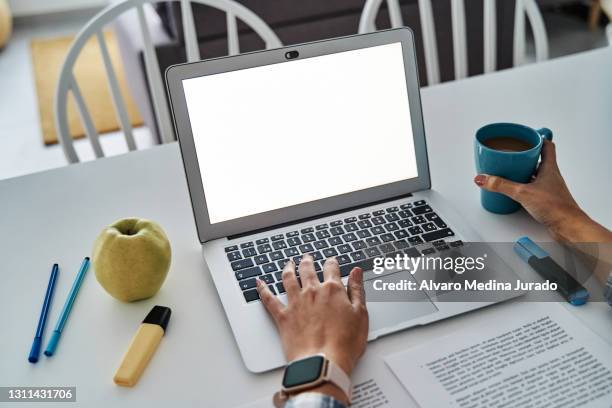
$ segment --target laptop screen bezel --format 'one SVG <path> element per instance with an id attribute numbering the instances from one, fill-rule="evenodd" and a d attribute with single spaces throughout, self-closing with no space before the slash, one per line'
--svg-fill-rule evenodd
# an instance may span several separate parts
<path id="1" fill-rule="evenodd" d="M 175 129 L 178 138 L 199 239 L 201 243 L 216 239 L 245 233 L 318 216 L 345 209 L 384 200 L 431 188 L 420 96 L 414 39 L 411 29 L 400 28 L 285 47 L 171 66 L 166 71 L 166 80 Z M 183 88 L 183 80 L 198 77 L 280 63 L 292 63 L 285 56 L 287 51 L 298 51 L 300 60 L 330 54 L 378 46 L 401 42 L 404 63 L 418 176 L 413 178 L 300 204 L 212 224 L 210 222 L 203 185 Z"/>

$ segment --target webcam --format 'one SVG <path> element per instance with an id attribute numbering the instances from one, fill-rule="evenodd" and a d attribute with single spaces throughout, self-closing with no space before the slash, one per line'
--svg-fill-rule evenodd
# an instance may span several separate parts
<path id="1" fill-rule="evenodd" d="M 293 50 L 295 51 L 289 51 L 285 53 L 285 55 L 286 59 L 294 59 L 298 57 L 299 55 L 298 51 L 297 51 Z"/>

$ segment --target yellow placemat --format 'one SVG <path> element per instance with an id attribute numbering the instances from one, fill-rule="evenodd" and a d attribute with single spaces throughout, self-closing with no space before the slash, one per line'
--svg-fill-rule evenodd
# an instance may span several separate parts
<path id="1" fill-rule="evenodd" d="M 34 39 L 31 43 L 31 49 L 43 139 L 46 145 L 58 143 L 55 127 L 54 108 L 54 101 L 57 83 L 64 59 L 75 36 L 67 36 L 48 39 Z M 91 116 L 95 127 L 99 133 L 111 132 L 120 129 L 108 87 L 108 82 L 98 43 L 95 37 L 92 37 L 83 48 L 74 66 L 74 74 Z M 129 94 L 116 40 L 112 32 L 108 31 L 104 33 L 107 46 L 132 125 L 137 126 L 142 125 L 142 120 L 134 102 Z M 73 98 L 69 95 L 68 102 L 68 121 L 71 134 L 73 138 L 84 137 L 84 130 Z"/>

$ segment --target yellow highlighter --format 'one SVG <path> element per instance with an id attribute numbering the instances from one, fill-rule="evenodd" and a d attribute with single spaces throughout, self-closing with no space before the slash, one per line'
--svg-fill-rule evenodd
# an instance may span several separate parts
<path id="1" fill-rule="evenodd" d="M 165 332 L 171 313 L 171 309 L 163 306 L 154 306 L 145 318 L 139 328 L 132 340 L 128 349 L 114 377 L 115 384 L 127 387 L 132 387 L 137 383 L 141 375 L 157 348 Z"/>

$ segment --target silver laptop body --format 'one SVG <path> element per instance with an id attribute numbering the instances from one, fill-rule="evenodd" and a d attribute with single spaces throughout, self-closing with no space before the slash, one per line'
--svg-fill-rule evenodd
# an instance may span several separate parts
<path id="1" fill-rule="evenodd" d="M 444 198 L 431 189 L 413 37 L 411 30 L 402 28 L 172 66 L 165 75 L 202 251 L 247 369 L 253 372 L 263 372 L 286 364 L 275 326 L 260 303 L 253 285 L 255 277 L 262 278 L 282 301 L 286 301 L 279 271 L 289 258 L 298 262 L 302 253 L 314 253 L 317 269 L 328 255 L 338 257 L 344 282 L 351 267 L 366 265 L 366 279 L 419 280 L 418 274 L 395 270 L 381 277 L 372 273 L 370 266 L 376 257 L 436 250 L 481 241 L 478 235 L 466 225 Z M 414 326 L 431 323 L 494 303 L 494 302 L 445 302 L 433 291 L 421 291 L 419 301 L 368 301 L 370 316 L 369 340 Z M 488 260 L 489 279 L 506 279 L 517 276 L 496 256 Z"/>

